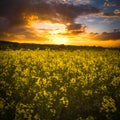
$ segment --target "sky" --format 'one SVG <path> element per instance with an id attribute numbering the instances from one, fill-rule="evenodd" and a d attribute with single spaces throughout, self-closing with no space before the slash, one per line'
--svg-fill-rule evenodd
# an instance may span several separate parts
<path id="1" fill-rule="evenodd" d="M 22 43 L 26 43 L 49 44 L 54 44 L 61 45 L 59 44 L 69 45 L 92 46 L 115 47 L 120 47 L 120 0 L 0 0 L 0 40 L 5 41 L 17 42 Z"/>

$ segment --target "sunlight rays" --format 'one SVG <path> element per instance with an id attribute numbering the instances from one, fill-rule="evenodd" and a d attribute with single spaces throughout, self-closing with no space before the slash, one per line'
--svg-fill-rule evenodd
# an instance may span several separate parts
<path id="1" fill-rule="evenodd" d="M 59 45 L 62 44 L 66 44 L 68 42 L 68 38 L 62 34 L 66 33 L 66 26 L 63 24 L 57 23 L 43 22 L 41 23 L 33 23 L 32 26 L 35 30 L 36 28 L 36 34 L 38 34 L 38 35 L 42 33 L 43 34 L 44 32 L 44 36 L 48 39 L 49 39 L 50 44 L 55 44 Z"/>

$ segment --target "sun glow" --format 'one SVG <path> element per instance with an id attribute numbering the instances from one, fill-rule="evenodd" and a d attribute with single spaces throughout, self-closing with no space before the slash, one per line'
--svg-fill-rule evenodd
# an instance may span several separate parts
<path id="1" fill-rule="evenodd" d="M 50 30 L 59 30 L 57 29 L 62 30 L 66 28 L 67 27 L 63 24 L 55 23 L 44 22 L 40 22 L 42 23 L 33 23 L 33 25 L 31 25 L 37 29 L 41 29 Z"/>
<path id="2" fill-rule="evenodd" d="M 52 44 L 58 44 L 58 45 L 62 44 L 66 44 L 68 42 L 68 38 L 64 35 L 62 34 L 66 33 L 66 26 L 64 24 L 56 23 L 42 22 L 40 23 L 34 23 L 33 22 L 32 27 L 37 30 L 36 31 L 37 33 L 35 34 L 40 34 L 40 33 L 44 34 L 44 35 L 48 40 L 49 38 L 49 43 Z"/>
<path id="3" fill-rule="evenodd" d="M 64 36 L 56 34 L 57 35 L 50 35 L 48 36 L 52 44 L 58 44 L 56 45 L 67 44 L 68 42 L 68 38 Z"/>

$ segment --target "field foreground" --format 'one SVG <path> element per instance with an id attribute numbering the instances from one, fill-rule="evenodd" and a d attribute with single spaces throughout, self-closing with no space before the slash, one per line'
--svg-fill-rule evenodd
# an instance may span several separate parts
<path id="1" fill-rule="evenodd" d="M 0 119 L 3 120 L 119 120 L 120 118 L 120 50 L 115 50 L 107 49 L 105 50 L 77 50 L 73 51 L 67 50 L 63 50 L 59 51 L 55 50 L 18 50 L 0 51 L 0 110 L 1 114 Z"/>

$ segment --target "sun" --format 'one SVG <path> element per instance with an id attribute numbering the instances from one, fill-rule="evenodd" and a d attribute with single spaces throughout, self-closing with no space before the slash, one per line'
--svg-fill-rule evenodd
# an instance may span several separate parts
<path id="1" fill-rule="evenodd" d="M 60 29 L 56 29 L 49 31 L 49 33 L 48 37 L 52 43 L 53 44 L 61 45 L 62 44 L 67 44 L 68 40 L 68 38 L 64 35 L 62 34 L 66 32 L 66 29 L 61 27 Z M 62 28 L 62 29 L 61 30 L 61 28 Z"/>
<path id="2" fill-rule="evenodd" d="M 39 35 L 43 34 L 45 38 L 46 37 L 49 41 L 48 42 L 48 44 L 57 44 L 58 45 L 63 44 L 67 44 L 68 40 L 68 38 L 64 35 L 66 32 L 66 26 L 63 24 L 57 23 L 43 22 L 40 22 L 32 24 L 32 26 L 35 30 L 36 28 L 36 34 Z"/>
<path id="3" fill-rule="evenodd" d="M 50 37 L 49 38 L 52 43 L 52 44 L 56 44 L 58 45 L 65 44 L 63 45 L 67 44 L 68 40 L 68 38 L 64 36 L 57 34 L 55 35 L 50 35 Z"/>

